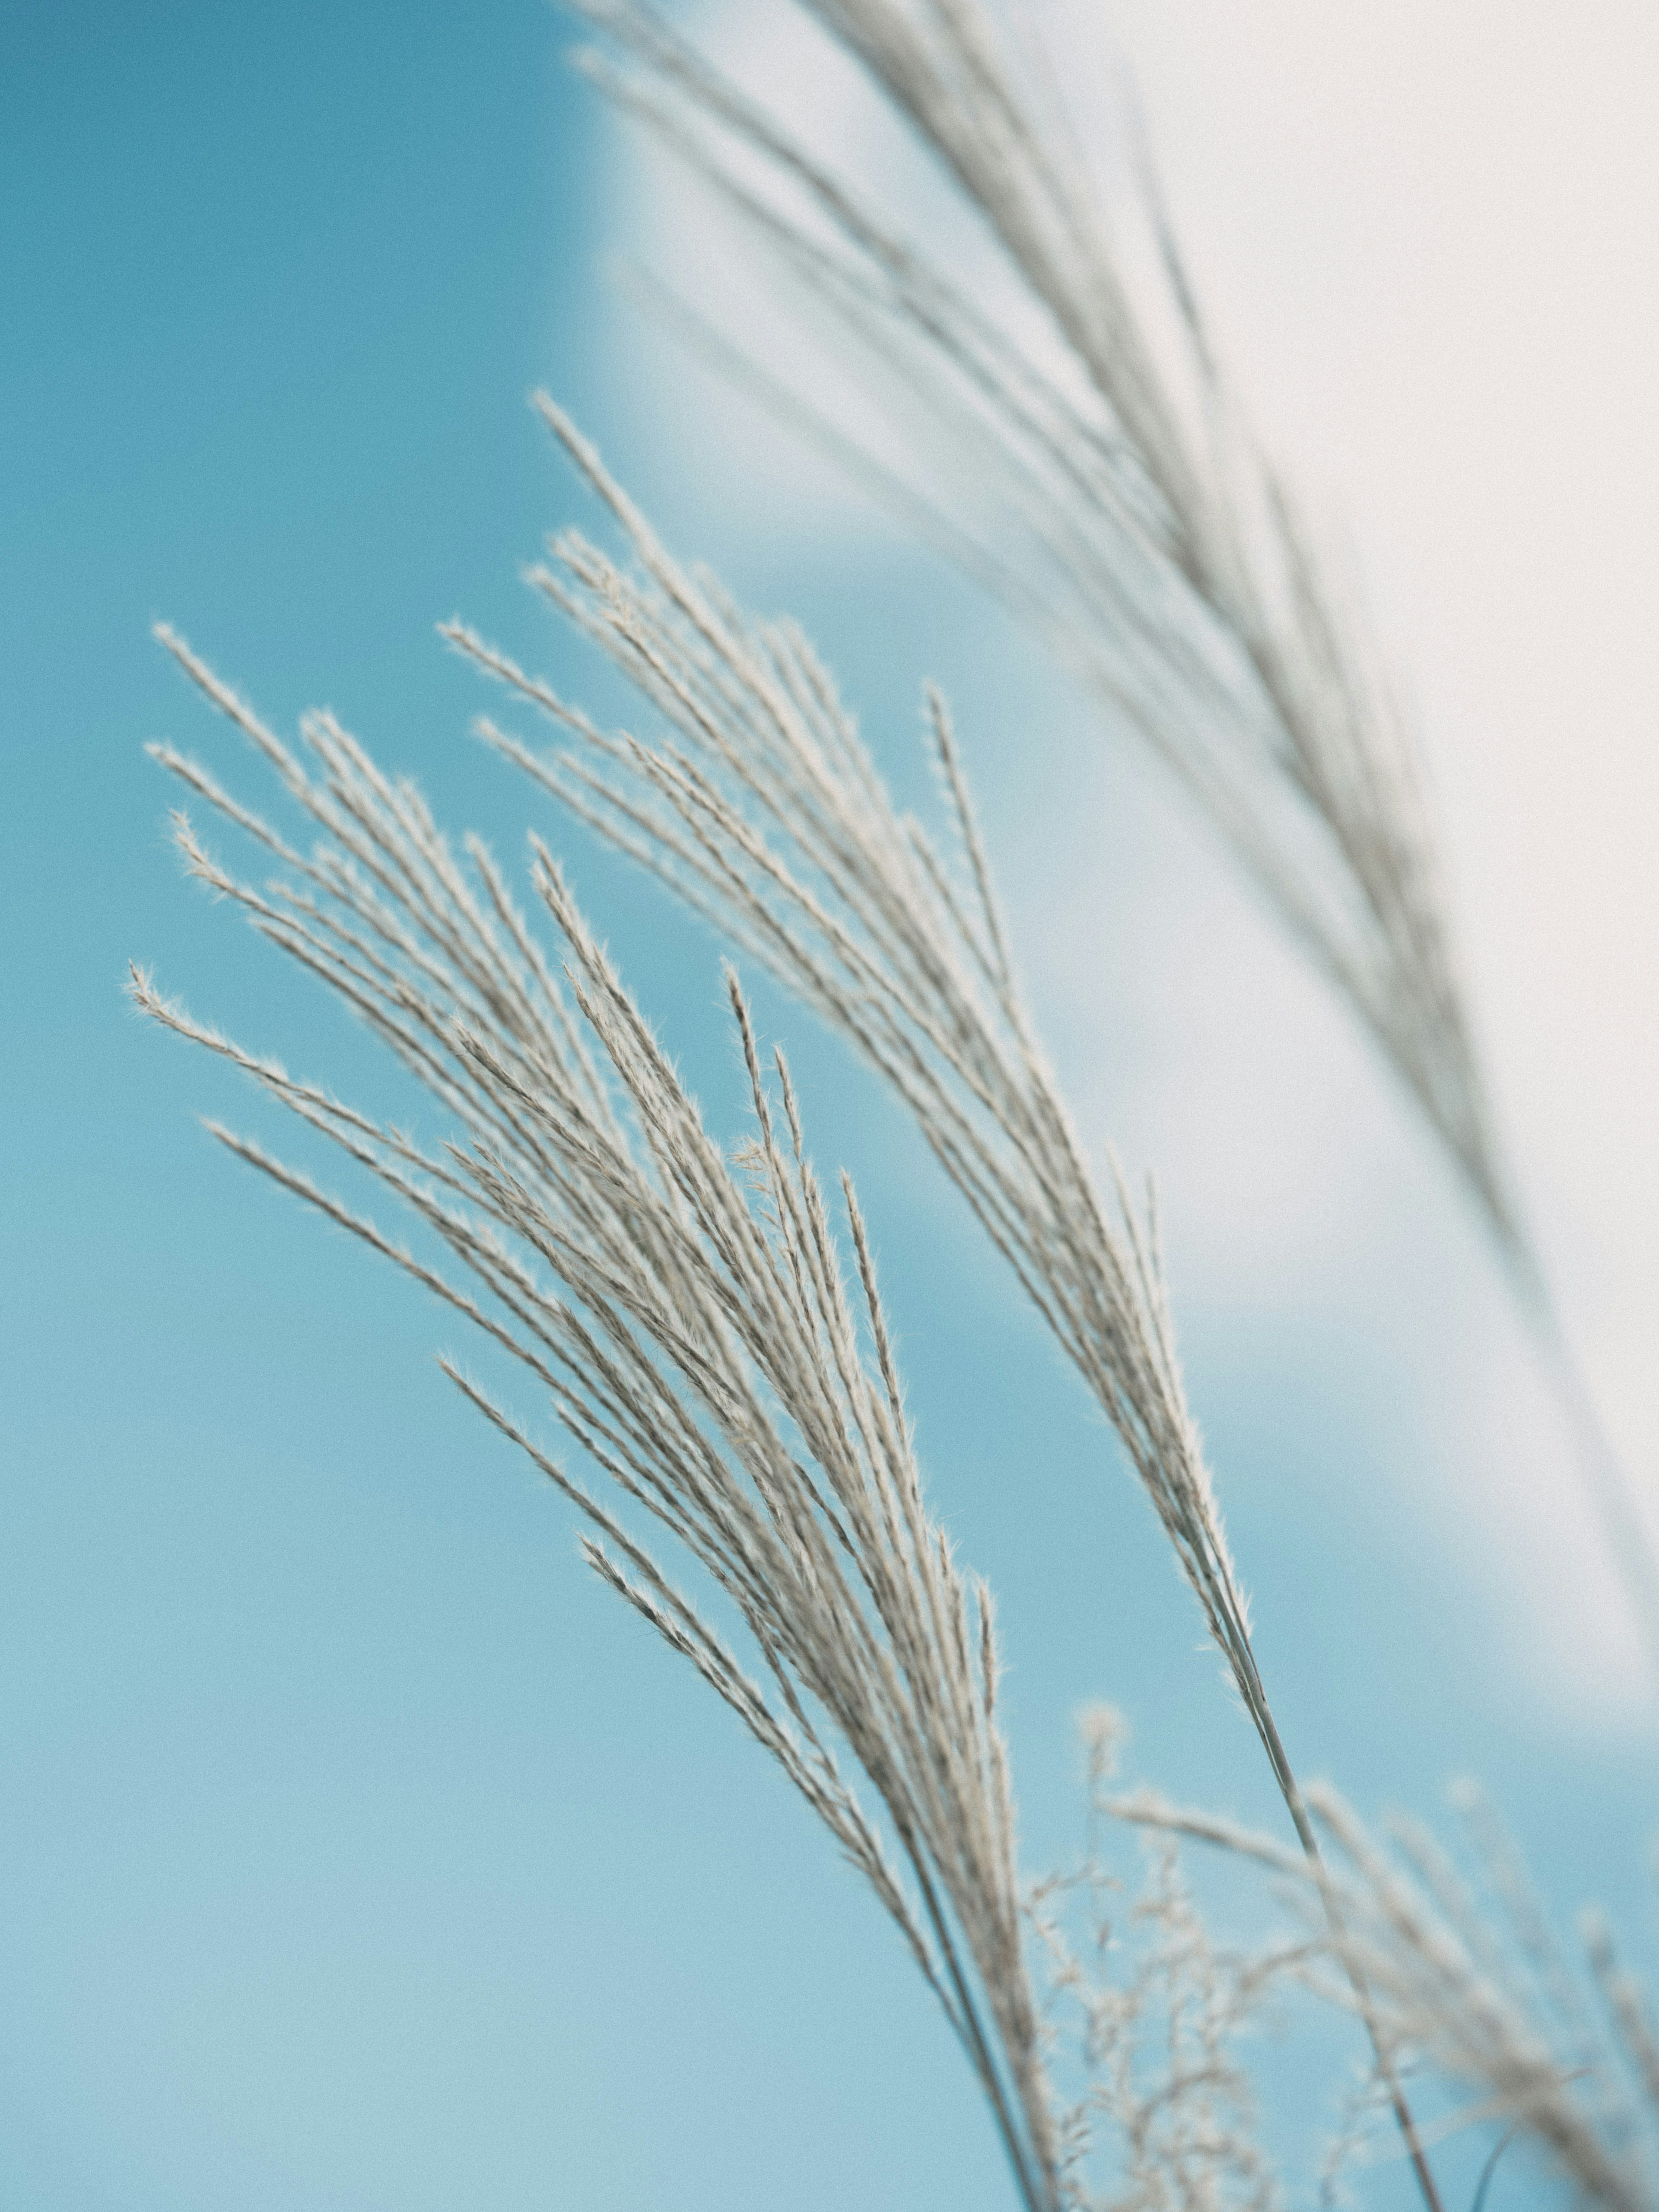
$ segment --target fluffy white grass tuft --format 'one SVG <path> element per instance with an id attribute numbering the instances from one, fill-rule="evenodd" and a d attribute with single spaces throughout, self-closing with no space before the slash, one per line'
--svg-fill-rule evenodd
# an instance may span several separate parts
<path id="1" fill-rule="evenodd" d="M 179 814 L 175 834 L 189 870 L 346 1002 L 452 1115 L 457 1134 L 434 1152 L 196 1022 L 135 970 L 137 1003 L 170 1030 L 225 1057 L 380 1181 L 465 1273 L 458 1279 L 246 1139 L 214 1127 L 229 1149 L 423 1283 L 530 1372 L 587 1461 L 707 1574 L 751 1636 L 764 1670 L 758 1681 L 629 1529 L 483 1387 L 446 1360 L 457 1386 L 586 1516 L 587 1563 L 694 1666 L 781 1767 L 895 1921 L 975 2071 L 1030 2212 L 1052 2212 L 1060 2186 L 1037 2015 L 1026 1971 L 1007 1759 L 995 1712 L 999 1657 L 988 1590 L 961 1570 L 925 1501 L 866 1233 L 849 1181 L 842 1184 L 860 1291 L 851 1297 L 782 1054 L 772 1095 L 735 977 L 728 993 L 749 1074 L 756 1134 L 729 1166 L 574 904 L 550 855 L 535 848 L 535 887 L 563 943 L 569 997 L 482 843 L 457 858 L 411 785 L 392 782 L 330 715 L 305 722 L 316 777 L 179 638 L 160 633 L 184 669 L 253 744 L 320 835 L 304 854 L 200 765 L 165 746 L 155 757 L 286 872 L 263 890 L 227 872 Z M 837 1738 L 886 1813 L 897 1863 L 837 1763 Z"/>
<path id="2" fill-rule="evenodd" d="M 1121 1437 L 1278 1771 L 1284 1764 L 1250 1650 L 1249 1614 L 1182 1381 L 1165 1293 L 1152 1198 L 1139 1219 L 1115 1176 L 1115 1217 L 1098 1196 L 1023 1006 L 944 700 L 928 694 L 929 727 L 957 853 L 948 861 L 915 817 L 900 817 L 827 673 L 797 627 L 750 619 L 706 572 L 690 573 L 673 560 L 567 417 L 543 394 L 540 410 L 626 532 L 640 569 L 629 575 L 575 532 L 557 540 L 558 569 L 536 569 L 532 580 L 635 682 L 673 730 L 677 744 L 610 734 L 463 624 L 445 626 L 451 643 L 577 738 L 575 747 L 543 756 L 488 721 L 480 733 L 589 826 L 653 872 L 822 1016 L 894 1089 Z"/>

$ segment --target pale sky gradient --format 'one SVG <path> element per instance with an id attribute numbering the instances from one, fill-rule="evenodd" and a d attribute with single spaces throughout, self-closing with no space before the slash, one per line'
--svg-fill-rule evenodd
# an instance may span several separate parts
<path id="1" fill-rule="evenodd" d="M 1654 1707 L 1485 1255 L 1426 1147 L 1346 1024 L 1233 888 L 1154 779 L 1105 745 L 1037 655 L 857 501 L 728 402 L 599 280 L 605 257 L 700 247 L 597 105 L 562 66 L 571 28 L 534 0 L 0 0 L 0 2203 L 35 2212 L 1001 2212 L 1009 2197 L 981 2110 L 889 1929 L 763 1761 L 672 1655 L 583 1574 L 570 1517 L 437 1372 L 437 1350 L 468 1351 L 447 1314 L 220 1155 L 196 1125 L 212 1113 L 276 1147 L 304 1150 L 227 1072 L 142 1029 L 120 984 L 129 958 L 246 1041 L 368 1105 L 403 1110 L 375 1053 L 234 920 L 181 883 L 143 741 L 167 737 L 268 799 L 148 636 L 173 622 L 288 731 L 313 703 L 331 705 L 513 874 L 532 823 L 565 855 L 580 896 L 702 1101 L 712 1127 L 744 1133 L 716 946 L 465 738 L 482 709 L 499 711 L 434 622 L 459 611 L 609 720 L 632 710 L 518 581 L 545 530 L 598 523 L 524 405 L 548 384 L 678 549 L 799 615 L 843 678 L 885 771 L 922 804 L 918 693 L 932 673 L 951 690 L 1043 1024 L 1091 1138 L 1157 1170 L 1193 1393 L 1283 1727 L 1310 1772 L 1432 1816 L 1449 1774 L 1481 1771 L 1530 1854 L 1563 1924 L 1598 1899 L 1650 1960 Z M 1250 396 L 1303 483 L 1348 521 L 1385 635 L 1420 702 L 1473 988 L 1522 1172 L 1611 1416 L 1650 1478 L 1659 1462 L 1654 1166 L 1658 35 L 1650 10 L 1180 1 L 1124 9 L 1171 191 Z M 762 1030 L 787 1047 L 820 1164 L 857 1175 L 934 1499 L 994 1589 L 1010 1662 L 1006 1703 L 1031 1869 L 1058 1864 L 1079 1842 L 1073 1712 L 1106 1696 L 1128 1711 L 1135 1773 L 1176 1793 L 1271 1822 L 1283 1816 L 1161 1540 L 1108 1435 L 912 1134 L 844 1055 L 779 994 L 757 988 Z M 1310 2100 L 1297 2045 L 1261 2053 L 1294 2171 L 1317 2160 L 1331 2101 Z M 817 66 L 796 79 L 822 123 L 884 154 Z M 800 70 L 772 0 L 720 35 Z M 1450 2202 L 1467 2203 L 1486 2141 L 1446 2152 Z M 1397 2169 L 1367 2177 L 1366 2212 L 1408 2202 Z"/>

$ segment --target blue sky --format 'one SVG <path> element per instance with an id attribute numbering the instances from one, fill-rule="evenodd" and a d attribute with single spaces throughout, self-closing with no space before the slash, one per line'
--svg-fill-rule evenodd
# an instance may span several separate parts
<path id="1" fill-rule="evenodd" d="M 431 1359 L 454 1332 L 419 1296 L 216 1152 L 194 1117 L 270 1127 L 228 1075 L 140 1026 L 121 998 L 129 957 L 246 1041 L 366 1097 L 382 1079 L 364 1041 L 178 875 L 145 740 L 166 735 L 255 784 L 147 634 L 168 618 L 282 726 L 320 702 L 512 860 L 532 819 L 569 853 L 575 884 L 720 1129 L 741 1126 L 713 943 L 559 823 L 465 735 L 484 698 L 432 629 L 458 610 L 604 708 L 616 695 L 527 601 L 515 574 L 551 526 L 591 517 L 523 403 L 549 384 L 684 550 L 711 553 L 745 595 L 799 612 L 841 672 L 896 781 L 915 783 L 916 686 L 930 672 L 951 686 L 1059 1058 L 1085 1121 L 1166 1178 L 1186 1353 L 1287 1736 L 1363 1801 L 1433 1807 L 1448 1773 L 1484 1772 L 1564 1908 L 1600 1895 L 1640 1939 L 1653 1768 L 1650 1698 L 1551 1690 L 1521 1659 L 1540 1543 L 1499 1510 L 1508 1454 L 1544 1460 L 1488 1261 L 1381 1080 L 1141 769 L 1110 757 L 1024 646 L 867 517 L 815 522 L 811 470 L 782 517 L 722 406 L 632 322 L 600 275 L 639 209 L 640 175 L 560 59 L 568 29 L 539 6 L 64 5 L 0 11 L 3 645 L 3 1460 L 9 1540 L 0 1547 L 0 2202 L 57 2212 L 320 2208 L 992 2206 L 1008 2201 L 988 2124 L 879 1916 L 704 1690 L 581 1572 L 568 1516 L 459 1403 Z M 1133 1716 L 1136 1770 L 1178 1793 L 1270 1818 L 1250 1744 L 1118 1455 L 895 1115 L 799 1012 L 760 990 L 763 1020 L 790 1045 L 823 1160 L 850 1162 L 877 1233 L 936 1500 L 1001 1600 L 1028 1856 L 1052 1863 L 1076 1835 L 1075 1705 L 1107 1694 Z M 1262 1226 L 1313 1158 L 1337 1162 L 1316 1224 Z M 1067 875 L 1075 929 L 1042 932 Z M 1217 1236 L 1190 1192 L 1229 1192 Z M 1504 1382 L 1507 1429 L 1468 1374 Z"/>

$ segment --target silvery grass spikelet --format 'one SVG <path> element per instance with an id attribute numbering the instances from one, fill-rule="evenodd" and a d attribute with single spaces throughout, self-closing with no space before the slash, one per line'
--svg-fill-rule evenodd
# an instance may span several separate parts
<path id="1" fill-rule="evenodd" d="M 1498 1138 L 1477 1054 L 1410 732 L 1378 651 L 1315 541 L 1288 480 L 1252 431 L 1203 315 L 1127 81 L 1121 114 L 1107 120 L 1121 173 L 1109 206 L 1080 155 L 1049 61 L 1016 7 L 1005 17 L 974 0 L 803 0 L 805 8 L 858 62 L 973 218 L 1029 316 L 954 276 L 876 199 L 816 157 L 775 109 L 748 98 L 652 9 L 634 0 L 576 0 L 628 58 L 579 58 L 602 89 L 697 174 L 830 338 L 830 349 L 897 426 L 892 459 L 848 434 L 653 279 L 644 289 L 679 332 L 884 498 L 896 514 L 1033 629 L 1118 729 L 1132 730 L 1176 777 L 1283 927 L 1359 1023 L 1424 1119 L 1486 1224 L 1575 1441 L 1577 1472 L 1659 1666 L 1659 1558 L 1571 1348 Z M 943 446 L 945 460 L 928 471 L 915 455 Z"/>
<path id="2" fill-rule="evenodd" d="M 1024 1008 L 943 700 L 929 694 L 930 723 L 960 865 L 949 864 L 916 818 L 899 816 L 829 675 L 795 624 L 751 619 L 710 574 L 678 564 L 572 423 L 544 394 L 537 406 L 625 533 L 638 568 L 626 574 L 575 532 L 556 541 L 556 567 L 534 569 L 531 580 L 635 685 L 674 734 L 654 744 L 600 730 L 588 716 L 459 622 L 443 626 L 451 642 L 575 740 L 544 756 L 486 720 L 480 734 L 601 836 L 647 867 L 823 1018 L 893 1088 L 1121 1438 L 1264 1749 L 1303 1847 L 1316 1864 L 1319 1847 L 1258 1669 L 1247 1606 L 1181 1374 L 1151 1197 L 1139 1218 L 1114 1169 L 1115 1211 L 1101 1199 Z M 1439 2202 L 1402 2094 L 1395 2107 L 1427 2205 Z"/>
<path id="3" fill-rule="evenodd" d="M 1027 2212 L 1058 2212 L 1060 2185 L 1038 2016 L 1026 1967 L 1008 1762 L 996 1711 L 998 1653 L 988 1589 L 962 1570 L 927 1504 L 862 1219 L 848 1181 L 842 1184 L 860 1291 L 851 1296 L 782 1055 L 768 1079 L 735 976 L 728 994 L 748 1073 L 756 1134 L 728 1164 L 539 842 L 534 845 L 534 886 L 563 944 L 564 983 L 481 842 L 458 858 L 411 784 L 392 781 L 331 715 L 307 716 L 302 732 L 315 774 L 170 631 L 160 635 L 181 666 L 254 745 L 317 835 L 305 851 L 173 747 L 151 748 L 161 764 L 271 858 L 282 873 L 261 889 L 228 872 L 179 814 L 175 834 L 188 868 L 348 1004 L 452 1116 L 455 1134 L 432 1151 L 193 1020 L 135 970 L 134 998 L 159 1023 L 228 1060 L 385 1185 L 457 1267 L 433 1265 L 250 1140 L 210 1124 L 229 1149 L 415 1277 L 528 1370 L 589 1464 L 708 1576 L 750 1635 L 763 1666 L 757 1680 L 627 1526 L 483 1387 L 446 1359 L 451 1378 L 586 1516 L 587 1562 L 696 1668 L 788 1777 L 883 1903 L 951 2023 L 988 2099 Z M 842 1771 L 848 1755 L 884 1808 L 895 1853 Z"/>

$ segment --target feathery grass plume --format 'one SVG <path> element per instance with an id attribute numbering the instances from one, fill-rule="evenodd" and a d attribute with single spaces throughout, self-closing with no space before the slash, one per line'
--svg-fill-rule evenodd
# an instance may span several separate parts
<path id="1" fill-rule="evenodd" d="M 1659 1557 L 1572 1355 L 1494 1129 L 1465 1006 L 1409 729 L 1355 609 L 1333 580 L 1285 478 L 1250 431 L 1198 306 L 1128 84 L 1113 139 L 1123 173 L 1109 203 L 1089 177 L 1036 40 L 1015 41 L 979 0 L 802 0 L 806 9 L 855 58 L 977 218 L 1030 319 L 963 289 L 927 252 L 639 0 L 574 0 L 632 59 L 619 68 L 598 52 L 580 58 L 600 88 L 702 176 L 815 314 L 829 316 L 831 348 L 903 421 L 895 463 L 829 422 L 654 281 L 646 286 L 683 334 L 830 452 L 1041 636 L 1117 726 L 1133 728 L 1176 775 L 1280 921 L 1358 1018 L 1425 1118 L 1486 1222 L 1574 1437 L 1580 1476 L 1659 1666 Z M 919 471 L 915 455 L 945 442 L 944 468 Z"/>
<path id="2" fill-rule="evenodd" d="M 629 677 L 679 739 L 651 746 L 626 733 L 609 734 L 462 624 L 446 625 L 451 642 L 577 738 L 576 746 L 544 756 L 485 720 L 485 738 L 602 836 L 649 868 L 823 1017 L 890 1084 L 1121 1436 L 1271 1756 L 1281 1759 L 1250 1652 L 1249 1613 L 1180 1376 L 1152 1206 L 1138 1219 L 1120 1182 L 1116 1221 L 1102 1204 L 1022 1005 L 943 699 L 927 699 L 936 757 L 961 846 L 960 865 L 949 866 L 917 819 L 899 816 L 825 670 L 793 623 L 752 622 L 707 574 L 681 568 L 562 412 L 538 394 L 540 410 L 625 531 L 640 571 L 626 574 L 574 532 L 556 541 L 557 569 L 537 568 L 531 580 Z"/>
<path id="3" fill-rule="evenodd" d="M 479 732 L 597 832 L 642 863 L 820 1014 L 898 1092 L 930 1147 L 1024 1288 L 1123 1443 L 1264 1748 L 1303 1846 L 1316 1860 L 1318 1847 L 1257 1666 L 1248 1610 L 1180 1372 L 1152 1197 L 1139 1217 L 1117 1177 L 1115 1215 L 1101 1200 L 1023 1006 L 944 701 L 930 690 L 927 707 L 941 783 L 961 850 L 949 863 L 914 816 L 900 817 L 826 672 L 795 624 L 752 621 L 709 574 L 678 565 L 568 418 L 542 393 L 538 407 L 623 531 L 639 566 L 628 574 L 574 531 L 556 541 L 556 568 L 533 570 L 531 579 L 659 711 L 678 740 L 650 746 L 626 732 L 611 734 L 459 622 L 444 626 L 452 643 L 575 738 L 574 745 L 544 757 L 486 720 Z M 1402 2098 L 1397 2112 L 1431 2212 L 1438 2202 Z"/>
<path id="4" fill-rule="evenodd" d="M 253 744 L 318 834 L 305 853 L 189 758 L 158 745 L 158 760 L 272 858 L 283 873 L 262 890 L 231 876 L 176 816 L 187 867 L 342 998 L 442 1105 L 457 1133 L 432 1151 L 199 1024 L 135 973 L 137 1003 L 166 1026 L 226 1057 L 388 1187 L 459 1267 L 434 1267 L 248 1139 L 213 1128 L 230 1149 L 416 1277 L 530 1370 L 586 1460 L 672 1537 L 741 1616 L 764 1662 L 759 1681 L 616 1516 L 480 1386 L 446 1359 L 451 1378 L 586 1516 L 588 1563 L 700 1672 L 783 1770 L 880 1899 L 950 2021 L 988 2100 L 1027 2212 L 1057 2212 L 1060 2189 L 1039 2021 L 1024 1956 L 1010 1777 L 995 1707 L 999 1661 L 988 1589 L 961 1570 L 925 1501 L 864 1225 L 847 1178 L 842 1183 L 864 1314 L 860 1322 L 781 1054 L 771 1087 L 735 977 L 727 978 L 756 1123 L 733 1172 L 575 906 L 547 849 L 534 846 L 534 885 L 562 937 L 574 1016 L 546 954 L 477 839 L 458 859 L 410 783 L 392 781 L 328 714 L 302 725 L 314 775 L 175 635 L 159 633 L 183 668 Z M 897 1863 L 841 1769 L 837 1735 L 889 1816 Z"/>
<path id="5" fill-rule="evenodd" d="M 1442 2131 L 1484 2122 L 1498 2130 L 1493 2159 L 1512 2137 L 1531 2143 L 1582 2200 L 1615 2212 L 1650 2212 L 1659 2201 L 1659 2051 L 1643 1990 L 1620 1966 L 1605 1923 L 1591 1917 L 1583 1929 L 1586 1961 L 1607 2019 L 1601 2027 L 1488 1806 L 1468 1784 L 1458 1794 L 1485 1893 L 1480 1895 L 1437 1839 L 1419 1824 L 1399 1819 L 1380 1838 L 1329 1784 L 1310 1785 L 1307 1802 L 1328 1846 L 1322 1881 L 1274 1839 L 1142 1790 L 1109 1801 L 1112 1815 L 1153 1832 L 1206 1842 L 1280 1876 L 1305 1926 L 1311 1967 L 1304 1978 L 1324 2001 L 1348 2009 L 1363 1985 L 1372 2035 L 1391 2058 L 1395 2075 L 1428 2069 L 1468 2102 Z"/>
<path id="6" fill-rule="evenodd" d="M 1085 1853 L 1079 1865 L 1033 1885 L 1028 1910 L 1046 1970 L 1045 2005 L 1055 2047 L 1076 2047 L 1071 2069 L 1051 2046 L 1049 2065 L 1056 2086 L 1075 2078 L 1078 2094 L 1057 2114 L 1065 2202 L 1079 2212 L 1269 2212 L 1280 2202 L 1273 2171 L 1255 2137 L 1255 2096 L 1236 2045 L 1260 2024 L 1273 1992 L 1305 1956 L 1302 1940 L 1249 1954 L 1214 1944 L 1195 1905 L 1171 1838 L 1152 1838 L 1143 1881 L 1133 1892 L 1102 1850 L 1117 1716 L 1096 1707 L 1082 1717 L 1088 1764 Z M 1103 2166 L 1112 2177 L 1104 2187 L 1094 2177 Z"/>

